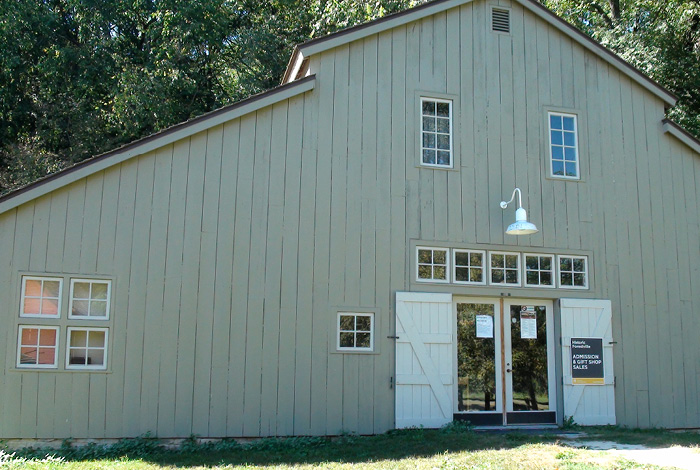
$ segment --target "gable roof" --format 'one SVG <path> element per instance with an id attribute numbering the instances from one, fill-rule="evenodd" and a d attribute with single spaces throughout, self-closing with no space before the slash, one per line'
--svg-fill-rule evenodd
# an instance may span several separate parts
<path id="1" fill-rule="evenodd" d="M 252 96 L 242 101 L 218 109 L 150 135 L 103 154 L 95 156 L 55 173 L 49 175 L 0 197 L 0 214 L 66 185 L 129 159 L 135 156 L 142 155 L 156 149 L 234 119 L 313 89 L 315 85 L 315 76 L 311 75 L 307 77 Z"/>
<path id="2" fill-rule="evenodd" d="M 295 47 L 282 83 L 288 82 L 296 78 L 299 69 L 304 59 L 347 43 L 373 35 L 471 2 L 476 0 L 435 0 L 416 7 L 383 17 L 373 21 L 339 31 L 329 35 L 307 41 Z M 592 52 L 662 100 L 669 107 L 675 106 L 677 99 L 675 95 L 639 70 L 622 59 L 614 53 L 567 22 L 541 4 L 536 0 L 513 0 L 557 29 L 585 48 Z"/>

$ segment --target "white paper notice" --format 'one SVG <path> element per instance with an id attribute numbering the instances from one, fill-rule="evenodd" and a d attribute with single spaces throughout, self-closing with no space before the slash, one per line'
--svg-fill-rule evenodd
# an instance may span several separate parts
<path id="1" fill-rule="evenodd" d="M 486 315 L 476 315 L 476 338 L 493 338 L 493 317 Z"/>
<path id="2" fill-rule="evenodd" d="M 536 313 L 524 309 L 521 312 L 520 316 L 521 338 L 524 339 L 537 339 L 537 328 Z"/>

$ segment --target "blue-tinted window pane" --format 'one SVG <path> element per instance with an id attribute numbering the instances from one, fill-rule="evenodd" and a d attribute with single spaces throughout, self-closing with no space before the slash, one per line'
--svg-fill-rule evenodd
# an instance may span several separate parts
<path id="1" fill-rule="evenodd" d="M 450 148 L 450 139 L 449 135 L 438 134 L 437 139 L 437 148 L 441 150 L 449 150 Z"/>
<path id="2" fill-rule="evenodd" d="M 553 129 L 562 129 L 562 116 L 552 115 L 550 117 L 550 128 Z"/>
<path id="3" fill-rule="evenodd" d="M 449 117 L 449 103 L 443 103 L 441 102 L 437 104 L 437 115 L 440 116 L 445 117 Z"/>
<path id="4" fill-rule="evenodd" d="M 554 145 L 562 145 L 563 143 L 562 132 L 560 131 L 552 131 L 551 134 L 551 138 L 552 142 L 550 142 Z"/>
<path id="5" fill-rule="evenodd" d="M 423 147 L 428 148 L 434 148 L 436 147 L 436 143 L 435 134 L 427 133 L 423 133 Z"/>
<path id="6" fill-rule="evenodd" d="M 564 117 L 563 120 L 563 126 L 564 130 L 573 131 L 575 130 L 574 122 L 574 118 L 572 117 Z"/>
<path id="7" fill-rule="evenodd" d="M 423 158 L 422 156 L 423 163 L 428 164 L 435 164 L 436 160 L 436 152 L 433 150 L 423 150 Z"/>
<path id="8" fill-rule="evenodd" d="M 560 161 L 552 160 L 553 175 L 557 175 L 562 176 L 564 175 L 564 162 Z"/>
<path id="9" fill-rule="evenodd" d="M 450 152 L 442 151 L 438 151 L 437 154 L 437 163 L 440 165 L 450 165 Z"/>
<path id="10" fill-rule="evenodd" d="M 437 121 L 437 131 L 443 133 L 448 133 L 450 132 L 449 119 L 445 118 L 438 118 Z"/>
<path id="11" fill-rule="evenodd" d="M 576 145 L 575 138 L 575 134 L 572 132 L 564 132 L 564 141 L 565 145 L 569 146 L 573 146 L 572 147 Z"/>
<path id="12" fill-rule="evenodd" d="M 429 117 L 424 117 L 423 120 L 423 130 L 425 131 L 429 131 L 434 132 L 435 130 L 435 118 Z"/>
<path id="13" fill-rule="evenodd" d="M 424 115 L 434 115 L 436 114 L 435 110 L 436 104 L 435 102 L 425 101 L 422 104 L 422 110 Z"/>
<path id="14" fill-rule="evenodd" d="M 576 166 L 575 162 L 567 162 L 566 165 L 566 176 L 570 176 L 575 177 L 577 176 L 576 170 Z"/>
<path id="15" fill-rule="evenodd" d="M 575 148 L 566 148 L 565 151 L 565 159 L 569 161 L 575 161 L 576 159 L 576 152 Z"/>
<path id="16" fill-rule="evenodd" d="M 556 160 L 563 160 L 564 158 L 564 151 L 563 147 L 553 146 L 552 149 L 552 158 Z"/>

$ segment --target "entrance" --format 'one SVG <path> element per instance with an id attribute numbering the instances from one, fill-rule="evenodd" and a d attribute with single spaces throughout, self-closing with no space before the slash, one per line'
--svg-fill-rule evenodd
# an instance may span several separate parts
<path id="1" fill-rule="evenodd" d="M 455 420 L 469 420 L 474 425 L 556 424 L 556 407 L 554 377 L 553 305 L 551 301 L 516 299 L 487 299 L 463 298 L 455 302 L 456 314 L 456 353 Z"/>

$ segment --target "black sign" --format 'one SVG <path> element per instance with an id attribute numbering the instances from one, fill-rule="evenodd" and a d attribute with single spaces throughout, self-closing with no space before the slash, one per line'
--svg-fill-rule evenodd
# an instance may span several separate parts
<path id="1" fill-rule="evenodd" d="M 601 338 L 571 338 L 571 358 L 572 384 L 577 385 L 581 385 L 604 384 L 604 376 L 603 347 Z"/>

